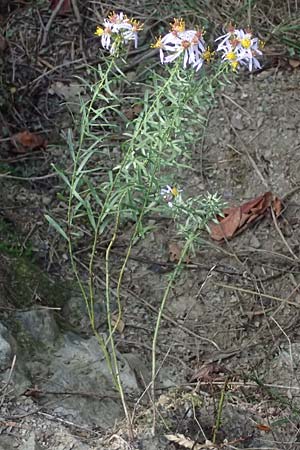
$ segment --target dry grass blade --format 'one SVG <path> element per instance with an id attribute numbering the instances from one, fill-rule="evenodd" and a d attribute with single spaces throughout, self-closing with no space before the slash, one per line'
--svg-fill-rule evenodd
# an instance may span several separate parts
<path id="1" fill-rule="evenodd" d="M 285 299 L 270 295 L 248 289 L 245 289 L 238 286 L 228 285 L 226 285 L 222 283 L 215 283 L 216 285 L 224 288 L 238 291 L 243 292 L 245 293 L 259 296 L 273 300 L 300 308 L 300 304 Z"/>

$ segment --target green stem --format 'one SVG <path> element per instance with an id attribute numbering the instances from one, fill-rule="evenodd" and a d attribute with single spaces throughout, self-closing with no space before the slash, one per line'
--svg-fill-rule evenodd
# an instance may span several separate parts
<path id="1" fill-rule="evenodd" d="M 157 318 L 153 337 L 152 346 L 152 368 L 151 387 L 153 407 L 153 422 L 152 431 L 155 435 L 156 416 L 155 397 L 155 383 L 157 375 L 156 354 L 156 350 L 159 332 L 162 319 L 167 299 L 174 282 L 178 275 L 180 271 L 185 257 L 189 250 L 192 243 L 197 236 L 198 235 L 192 235 L 186 242 L 182 250 L 179 261 L 174 270 L 169 281 L 161 302 Z"/>
<path id="2" fill-rule="evenodd" d="M 222 388 L 221 395 L 219 401 L 217 415 L 216 422 L 214 426 L 212 441 L 213 445 L 214 444 L 216 443 L 217 435 L 221 425 L 223 408 L 225 399 L 225 395 L 228 383 L 228 379 L 226 379 L 224 383 L 223 390 Z"/>

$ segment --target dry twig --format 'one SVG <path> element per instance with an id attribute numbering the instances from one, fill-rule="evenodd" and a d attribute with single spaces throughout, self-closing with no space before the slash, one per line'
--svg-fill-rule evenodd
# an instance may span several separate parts
<path id="1" fill-rule="evenodd" d="M 49 19 L 44 29 L 43 39 L 42 40 L 41 47 L 43 47 L 46 45 L 48 37 L 49 32 L 51 28 L 53 22 L 55 18 L 59 12 L 65 0 L 59 0 L 59 1 L 56 6 L 53 10 Z"/>

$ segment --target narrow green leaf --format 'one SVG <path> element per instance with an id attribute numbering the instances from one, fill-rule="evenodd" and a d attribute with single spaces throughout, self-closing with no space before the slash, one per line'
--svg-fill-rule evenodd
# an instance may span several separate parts
<path id="1" fill-rule="evenodd" d="M 48 215 L 45 215 L 46 220 L 48 221 L 50 225 L 54 227 L 57 232 L 65 239 L 68 241 L 69 240 L 65 232 L 62 228 L 53 218 Z"/>
<path id="2" fill-rule="evenodd" d="M 92 209 L 89 201 L 87 199 L 85 203 L 86 210 L 88 217 L 89 220 L 91 225 L 92 226 L 94 231 L 96 231 L 96 224 Z"/>

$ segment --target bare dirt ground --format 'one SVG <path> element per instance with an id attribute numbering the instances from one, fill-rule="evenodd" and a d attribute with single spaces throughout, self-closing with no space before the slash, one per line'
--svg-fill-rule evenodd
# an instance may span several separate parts
<path id="1" fill-rule="evenodd" d="M 300 68 L 290 66 L 284 48 L 279 48 L 266 62 L 264 69 L 253 75 L 242 74 L 217 93 L 215 105 L 210 109 L 204 139 L 196 147 L 193 157 L 194 170 L 186 174 L 185 193 L 219 192 L 230 205 L 238 205 L 269 191 L 281 198 L 284 208 L 279 218 L 269 215 L 230 241 L 218 245 L 203 233 L 203 246 L 190 258 L 168 300 L 158 344 L 159 370 L 157 400 L 157 419 L 158 439 L 149 436 L 152 417 L 147 400 L 143 400 L 136 413 L 137 449 L 175 449 L 180 447 L 165 440 L 164 434 L 182 435 L 195 441 L 211 440 L 223 393 L 225 398 L 217 440 L 219 448 L 259 448 L 296 450 L 299 446 L 300 337 L 298 328 L 300 307 L 300 235 L 299 219 L 300 197 L 300 127 L 299 122 Z M 76 17 L 57 16 L 44 49 L 39 45 L 46 33 L 39 20 L 46 24 L 50 14 L 45 2 L 39 9 L 20 5 L 4 18 L 6 30 L 13 30 L 0 56 L 3 61 L 1 115 L 0 206 L 2 251 L 14 249 L 32 258 L 50 277 L 71 278 L 65 247 L 44 221 L 45 212 L 58 216 L 64 208 L 58 196 L 62 186 L 50 167 L 53 162 L 68 167 L 69 159 L 60 133 L 72 125 L 72 119 L 64 104 L 76 96 L 77 87 L 71 89 L 75 74 L 81 74 L 86 62 L 92 65 L 99 63 L 98 44 L 92 36 L 96 24 L 95 5 L 89 1 L 88 7 L 81 10 L 79 25 Z M 156 223 L 156 230 L 135 247 L 126 269 L 122 294 L 125 330 L 117 339 L 118 351 L 130 355 L 141 389 L 150 381 L 151 341 L 162 294 L 174 264 L 170 258 L 170 244 L 179 245 L 172 222 L 165 219 Z M 21 396 L 6 409 L 15 412 L 13 421 L 5 416 L 4 435 L 17 435 L 20 441 L 33 430 L 42 449 L 126 448 L 125 426 L 119 426 L 106 434 L 89 427 L 75 427 L 62 420 L 54 422 L 45 409 L 26 415 L 23 410 L 31 411 L 35 401 Z M 17 153 L 10 137 L 24 128 L 42 133 L 49 143 L 46 151 Z M 123 250 L 130 231 L 130 226 L 118 240 L 112 252 L 112 274 L 117 274 L 123 257 Z M 103 284 L 103 256 L 99 250 L 97 281 L 101 290 Z M 2 285 L 8 285 L 7 272 L 1 268 Z M 136 368 L 133 356 L 139 357 Z"/>

